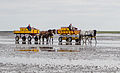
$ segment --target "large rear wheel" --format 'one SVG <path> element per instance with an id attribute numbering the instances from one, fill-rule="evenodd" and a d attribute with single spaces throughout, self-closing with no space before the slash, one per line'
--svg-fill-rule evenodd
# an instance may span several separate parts
<path id="1" fill-rule="evenodd" d="M 61 42 L 62 42 L 62 37 L 59 37 L 58 41 Z"/>
<path id="2" fill-rule="evenodd" d="M 22 39 L 22 41 L 26 41 L 26 36 L 23 36 Z"/>
<path id="3" fill-rule="evenodd" d="M 31 41 L 32 39 L 32 37 L 30 36 L 28 36 L 28 41 Z"/>
<path id="4" fill-rule="evenodd" d="M 79 39 L 75 39 L 75 42 L 79 42 Z"/>
<path id="5" fill-rule="evenodd" d="M 39 41 L 38 40 L 37 34 L 34 39 L 35 41 Z"/>
<path id="6" fill-rule="evenodd" d="M 72 37 L 68 37 L 70 38 L 67 38 L 67 42 L 72 42 Z"/>
<path id="7" fill-rule="evenodd" d="M 15 41 L 19 41 L 19 36 L 16 36 L 15 39 Z"/>

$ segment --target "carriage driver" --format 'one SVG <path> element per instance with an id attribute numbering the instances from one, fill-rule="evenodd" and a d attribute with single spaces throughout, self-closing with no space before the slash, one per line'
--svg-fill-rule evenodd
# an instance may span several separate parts
<path id="1" fill-rule="evenodd" d="M 72 24 L 69 25 L 69 30 L 72 30 Z"/>

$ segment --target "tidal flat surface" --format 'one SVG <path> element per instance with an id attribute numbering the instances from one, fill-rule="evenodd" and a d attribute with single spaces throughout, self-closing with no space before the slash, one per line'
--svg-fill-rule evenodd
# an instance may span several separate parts
<path id="1" fill-rule="evenodd" d="M 31 45 L 25 44 L 24 45 L 20 42 L 19 44 L 15 44 L 14 35 L 12 32 L 0 32 L 0 73 L 120 73 L 120 34 L 97 34 L 97 43 L 93 40 L 91 44 L 87 43 L 88 44 L 75 45 L 74 40 L 73 43 L 70 45 L 66 45 L 65 42 L 61 45 L 58 45 L 57 37 L 54 37 L 54 42 L 55 43 L 46 45 L 47 44 L 41 45 L 37 44 L 36 46 L 34 43 L 34 39 Z"/>

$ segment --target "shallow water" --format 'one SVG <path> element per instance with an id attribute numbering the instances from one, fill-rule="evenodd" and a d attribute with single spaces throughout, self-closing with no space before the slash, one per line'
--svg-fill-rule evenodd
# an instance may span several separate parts
<path id="1" fill-rule="evenodd" d="M 54 42 L 53 44 L 45 45 L 47 44 L 41 45 L 34 45 L 34 42 L 32 42 L 32 45 L 24 44 L 23 46 L 21 41 L 20 44 L 15 44 L 13 32 L 0 32 L 0 73 L 108 73 L 119 73 L 120 69 L 120 42 L 119 38 L 120 34 L 98 34 L 97 37 L 97 44 L 93 39 L 92 44 L 87 44 L 75 45 L 74 40 L 72 44 L 73 45 L 66 45 L 65 41 L 62 45 L 57 45 L 59 44 L 56 37 L 55 39 L 54 37 Z M 39 51 L 34 51 L 37 50 Z"/>
<path id="2" fill-rule="evenodd" d="M 87 44 L 85 45 L 92 46 L 106 46 L 109 47 L 107 46 L 112 47 L 120 47 L 119 43 L 120 45 L 120 34 L 97 34 L 97 44 L 94 40 L 93 38 L 92 44 Z M 15 37 L 13 33 L 11 32 L 0 32 L 0 44 L 15 44 L 15 41 L 14 37 Z M 58 39 L 56 36 L 54 39 L 53 45 L 59 45 Z M 66 43 L 64 40 L 62 44 L 65 45 L 66 45 Z M 32 44 L 34 44 L 34 39 L 32 39 Z M 19 44 L 22 44 L 22 40 L 20 40 Z M 75 45 L 75 41 L 73 41 L 72 45 Z M 80 45 L 84 45 L 86 44 L 82 44 Z M 26 43 L 28 43 L 27 41 Z"/>

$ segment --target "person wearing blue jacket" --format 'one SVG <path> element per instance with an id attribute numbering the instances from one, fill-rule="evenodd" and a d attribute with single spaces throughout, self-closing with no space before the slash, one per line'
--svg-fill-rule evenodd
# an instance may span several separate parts
<path id="1" fill-rule="evenodd" d="M 27 27 L 28 30 L 31 31 L 31 28 L 30 23 Z"/>

